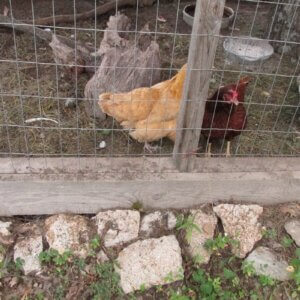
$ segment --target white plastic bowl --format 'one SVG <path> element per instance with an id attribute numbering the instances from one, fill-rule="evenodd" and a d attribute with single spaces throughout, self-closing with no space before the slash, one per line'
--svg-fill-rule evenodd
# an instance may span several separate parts
<path id="1" fill-rule="evenodd" d="M 190 5 L 186 5 L 183 10 L 183 19 L 188 25 L 193 26 L 193 22 L 194 16 L 190 13 L 195 11 L 195 4 L 188 4 Z M 234 11 L 232 8 L 228 7 L 225 6 L 224 10 L 224 14 L 222 20 L 221 28 L 224 29 L 228 27 L 231 23 L 233 19 L 234 15 Z M 225 18 L 224 16 L 225 14 Z"/>
<path id="2" fill-rule="evenodd" d="M 234 37 L 226 38 L 223 44 L 225 51 L 234 58 L 247 62 L 254 62 L 267 59 L 271 57 L 274 52 L 273 47 L 266 41 L 261 39 L 255 38 L 244 37 Z"/>

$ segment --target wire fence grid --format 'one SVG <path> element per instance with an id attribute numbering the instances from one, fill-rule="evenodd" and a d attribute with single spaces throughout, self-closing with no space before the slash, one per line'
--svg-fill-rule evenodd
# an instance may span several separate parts
<path id="1" fill-rule="evenodd" d="M 126 34 L 131 43 L 138 44 L 138 35 L 142 33 L 148 34 L 159 45 L 160 57 L 160 68 L 149 68 L 152 75 L 155 69 L 160 71 L 162 81 L 170 79 L 187 61 L 192 29 L 183 19 L 183 7 L 193 2 L 158 0 L 149 5 L 141 5 L 143 0 L 137 0 L 134 5 L 123 7 L 116 1 L 115 8 L 103 15 L 97 15 L 96 8 L 110 1 L 82 0 L 25 0 L 21 2 L 16 0 L 2 0 L 0 4 L 0 13 L 11 18 L 12 29 L 8 29 L 0 21 L 0 157 L 7 157 L 61 157 L 79 157 L 145 156 L 149 155 L 158 157 L 171 156 L 174 144 L 165 138 L 155 142 L 159 147 L 155 153 L 148 153 L 141 144 L 130 137 L 127 130 L 111 117 L 101 120 L 85 111 L 84 101 L 91 100 L 84 97 L 84 89 L 93 74 L 87 72 L 69 77 L 65 70 L 66 64 L 55 62 L 49 43 L 42 40 L 36 34 L 37 28 L 69 38 L 75 45 L 75 62 L 77 62 L 77 43 L 87 43 L 97 52 L 105 31 L 108 18 L 120 12 L 130 18 L 131 26 L 128 30 L 117 30 L 119 35 Z M 247 113 L 247 125 L 240 135 L 232 141 L 231 156 L 300 156 L 300 144 L 299 77 L 299 30 L 299 1 L 289 0 L 260 1 L 240 0 L 228 0 L 225 5 L 234 9 L 233 19 L 228 28 L 221 29 L 213 68 L 210 83 L 209 96 L 219 86 L 238 82 L 239 78 L 246 75 L 251 77 L 251 82 L 247 88 L 244 105 Z M 261 39 L 270 43 L 277 51 L 267 60 L 252 63 L 232 60 L 223 47 L 223 42 L 229 38 Z M 221 141 L 212 145 L 213 156 L 224 156 L 226 141 L 224 137 Z M 18 32 L 18 24 L 21 20 L 33 28 L 33 34 Z M 209 141 L 201 138 L 198 155 L 203 156 L 207 154 Z M 56 22 L 57 15 L 73 14 L 74 18 L 73 23 Z M 78 20 L 75 14 L 95 9 L 94 17 Z M 50 25 L 39 25 L 37 19 L 51 15 L 54 22 Z M 280 25 L 285 31 L 281 38 L 274 38 L 274 28 Z M 288 13 L 289 18 L 282 24 L 278 24 L 278 14 Z M 100 65 L 95 55 L 89 67 L 96 71 Z M 117 72 L 131 66 L 105 66 Z M 109 92 L 118 92 L 113 83 Z M 143 31 L 143 25 L 149 24 L 149 31 Z M 79 61 L 75 67 L 88 67 Z M 139 72 L 140 66 L 134 65 L 135 72 Z M 154 84 L 151 76 L 149 87 Z"/>

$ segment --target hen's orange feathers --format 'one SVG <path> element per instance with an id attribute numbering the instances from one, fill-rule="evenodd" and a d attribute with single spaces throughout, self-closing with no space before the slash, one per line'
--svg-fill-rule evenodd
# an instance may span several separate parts
<path id="1" fill-rule="evenodd" d="M 100 95 L 99 99 L 99 104 L 103 112 L 115 118 L 125 129 L 132 129 L 129 133 L 132 137 L 140 142 L 149 142 L 157 140 L 166 136 L 175 142 L 175 137 L 176 121 L 180 105 L 186 70 L 185 64 L 178 73 L 171 79 L 157 84 L 149 88 L 139 88 L 127 93 L 105 93 Z"/>

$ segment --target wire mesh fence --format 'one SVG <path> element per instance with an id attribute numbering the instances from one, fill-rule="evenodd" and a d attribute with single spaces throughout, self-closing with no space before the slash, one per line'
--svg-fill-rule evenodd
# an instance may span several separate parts
<path id="1" fill-rule="evenodd" d="M 129 1 L 67 0 L 23 0 L 2 0 L 0 4 L 0 76 L 0 155 L 4 157 L 66 157 L 70 156 L 81 157 L 143 156 L 148 155 L 160 157 L 172 155 L 174 141 L 160 137 L 148 141 L 159 147 L 151 153 L 131 135 L 135 125 L 121 122 L 110 116 L 103 118 L 98 101 L 100 93 L 109 92 L 113 93 L 128 92 L 139 87 L 149 87 L 173 78 L 187 61 L 188 57 L 192 28 L 183 18 L 183 11 L 186 6 L 194 3 L 176 0 L 172 1 L 133 0 Z M 211 75 L 209 97 L 221 86 L 234 84 L 247 75 L 250 79 L 242 105 L 245 109 L 247 120 L 243 118 L 241 128 L 230 128 L 231 110 L 236 107 L 230 104 L 230 111 L 226 110 L 227 121 L 225 126 L 218 128 L 208 128 L 210 138 L 214 129 L 226 132 L 231 130 L 240 132 L 231 142 L 230 156 L 299 156 L 300 148 L 299 76 L 299 23 L 299 0 L 252 1 L 228 0 L 225 5 L 233 10 L 225 10 L 213 67 Z M 246 42 L 248 53 L 260 54 L 261 49 L 252 43 L 256 39 L 268 43 L 276 50 L 268 59 L 252 61 L 243 54 L 234 56 L 224 49 L 224 45 L 230 41 Z M 196 154 L 203 157 L 209 151 L 216 156 L 224 156 L 227 141 L 224 135 L 216 140 L 201 137 Z M 119 14 L 127 16 L 126 24 L 119 24 L 114 28 L 107 27 L 108 18 Z M 180 107 L 167 107 L 159 112 L 161 120 L 166 120 L 170 110 L 175 121 Z M 50 47 L 49 43 L 53 45 L 53 35 L 59 36 L 66 47 Z M 142 120 L 147 120 L 147 107 L 139 111 L 129 111 L 133 115 L 143 116 Z M 166 122 L 160 122 L 151 128 L 145 125 L 148 130 L 165 130 Z M 215 105 L 212 118 L 220 119 L 219 108 Z M 87 85 L 92 81 L 91 89 L 87 94 Z M 149 103 L 149 99 L 145 97 L 139 100 Z M 188 11 L 192 17 L 194 13 L 191 7 Z M 107 33 L 106 48 L 103 42 Z M 58 58 L 63 53 L 65 60 Z M 152 48 L 151 56 L 146 55 Z M 159 52 L 152 49 L 156 45 Z M 99 82 L 104 84 L 99 89 Z"/>

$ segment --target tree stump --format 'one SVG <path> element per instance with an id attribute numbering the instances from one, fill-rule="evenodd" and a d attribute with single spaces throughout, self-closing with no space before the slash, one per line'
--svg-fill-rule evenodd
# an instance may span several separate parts
<path id="1" fill-rule="evenodd" d="M 100 58 L 101 62 L 93 77 L 90 79 L 85 88 L 85 108 L 88 114 L 92 117 L 96 117 L 102 120 L 106 117 L 98 105 L 99 95 L 104 92 L 127 92 L 135 88 L 150 86 L 160 81 L 160 71 L 159 48 L 157 43 L 151 40 L 151 35 L 146 33 L 138 35 L 136 40 L 130 40 L 126 34 L 115 31 L 128 31 L 130 27 L 130 21 L 125 15 L 119 14 L 115 16 L 111 16 L 108 21 L 103 40 L 101 42 L 99 50 L 92 55 Z M 147 24 L 142 30 L 144 32 L 150 31 Z"/>
<path id="2" fill-rule="evenodd" d="M 77 74 L 77 75 L 85 71 L 91 71 L 85 66 L 91 66 L 93 61 L 91 55 L 92 51 L 92 47 L 82 43 L 78 42 L 76 45 L 76 51 L 75 48 L 75 44 L 73 41 L 63 40 L 54 34 L 53 33 L 51 43 L 48 44 L 52 49 L 55 62 L 59 65 L 63 65 L 65 70 L 72 75 Z"/>
<path id="3" fill-rule="evenodd" d="M 276 11 L 276 4 L 274 10 L 272 10 L 272 17 L 274 17 L 274 21 L 273 26 L 271 33 L 271 39 L 281 41 L 283 42 L 273 42 L 273 46 L 275 51 L 279 53 L 290 53 L 292 57 L 298 60 L 300 51 L 299 43 L 300 37 L 300 20 L 299 7 L 295 6 L 300 4 L 300 0 L 282 0 Z"/>

